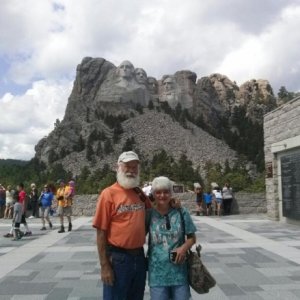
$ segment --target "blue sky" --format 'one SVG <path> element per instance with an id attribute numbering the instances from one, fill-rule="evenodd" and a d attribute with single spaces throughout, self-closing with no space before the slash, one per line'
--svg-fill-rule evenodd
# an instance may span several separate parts
<path id="1" fill-rule="evenodd" d="M 179 70 L 188 69 L 195 72 L 199 78 L 217 72 L 227 76 L 239 85 L 250 79 L 268 79 L 276 95 L 280 86 L 284 86 L 290 91 L 300 91 L 300 0 L 254 0 L 250 1 L 234 0 L 185 0 L 133 0 L 129 1 L 115 0 L 1 0 L 0 7 L 0 107 L 1 111 L 0 126 L 0 158 L 31 159 L 34 155 L 34 147 L 40 139 L 50 133 L 57 118 L 62 119 L 76 73 L 76 67 L 85 56 L 102 57 L 117 65 L 124 60 L 130 60 L 135 66 L 144 68 L 149 76 L 155 76 L 158 80 L 165 74 L 171 74 Z"/>

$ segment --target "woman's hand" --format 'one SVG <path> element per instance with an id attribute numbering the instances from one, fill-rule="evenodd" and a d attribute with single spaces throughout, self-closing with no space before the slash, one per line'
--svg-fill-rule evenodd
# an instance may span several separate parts
<path id="1" fill-rule="evenodd" d="M 175 249 L 176 253 L 177 253 L 175 261 L 175 263 L 179 263 L 180 264 L 184 262 L 186 258 L 186 254 L 189 249 L 194 245 L 196 241 L 196 237 L 194 233 L 192 233 L 187 235 L 187 238 L 184 244 L 183 244 L 179 247 Z"/>
<path id="2" fill-rule="evenodd" d="M 176 264 L 180 264 L 184 263 L 184 262 L 186 258 L 186 252 L 185 248 L 181 246 L 181 247 L 175 249 L 176 253 L 177 253 L 176 255 L 175 262 Z"/>

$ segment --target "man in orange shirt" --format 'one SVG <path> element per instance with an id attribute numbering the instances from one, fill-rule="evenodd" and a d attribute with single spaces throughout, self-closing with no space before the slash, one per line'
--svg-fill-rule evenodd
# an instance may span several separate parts
<path id="1" fill-rule="evenodd" d="M 118 160 L 117 171 L 117 182 L 102 191 L 99 197 L 95 216 L 93 221 L 93 225 L 97 230 L 97 244 L 101 270 L 101 279 L 104 285 L 103 292 L 103 300 L 109 300 L 117 299 L 138 300 L 143 299 L 146 276 L 146 261 L 143 246 L 145 242 L 145 209 L 151 207 L 149 199 L 139 191 L 136 190 L 139 184 L 139 159 L 137 154 L 132 151 L 128 151 L 121 154 Z"/>

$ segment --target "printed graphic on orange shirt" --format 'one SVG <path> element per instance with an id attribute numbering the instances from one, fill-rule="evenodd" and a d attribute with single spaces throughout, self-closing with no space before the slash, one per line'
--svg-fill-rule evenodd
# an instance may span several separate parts
<path id="1" fill-rule="evenodd" d="M 120 205 L 117 210 L 117 214 L 127 212 L 134 211 L 145 210 L 145 205 L 143 204 L 129 204 L 127 205 Z"/>

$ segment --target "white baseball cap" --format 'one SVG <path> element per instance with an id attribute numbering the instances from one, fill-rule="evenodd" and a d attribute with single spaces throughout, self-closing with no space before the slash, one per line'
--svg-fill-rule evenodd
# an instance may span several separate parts
<path id="1" fill-rule="evenodd" d="M 124 152 L 119 156 L 118 161 L 118 163 L 123 162 L 127 162 L 137 160 L 135 161 L 140 161 L 138 156 L 135 152 L 131 151 L 126 151 L 128 152 Z"/>

